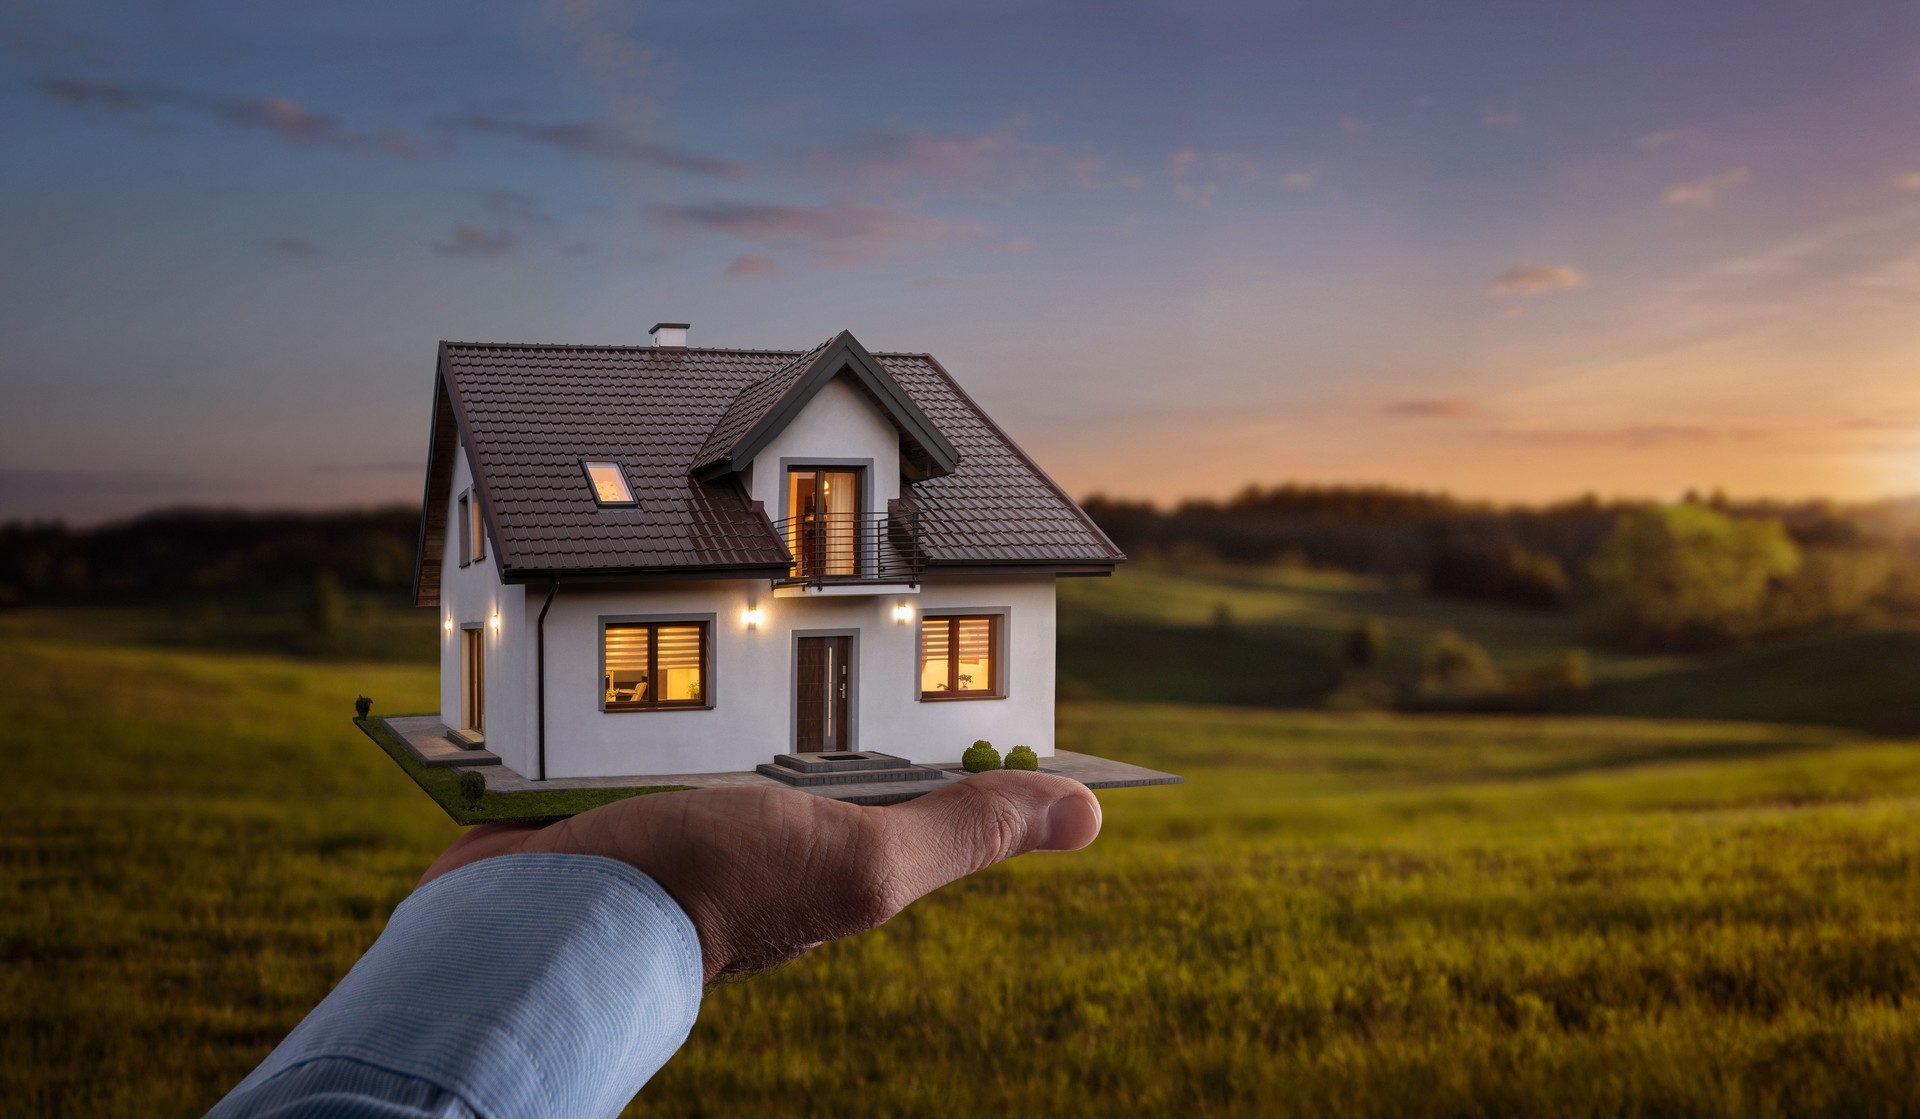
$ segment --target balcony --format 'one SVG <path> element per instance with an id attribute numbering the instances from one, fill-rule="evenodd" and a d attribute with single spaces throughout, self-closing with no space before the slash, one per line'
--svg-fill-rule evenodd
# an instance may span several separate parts
<path id="1" fill-rule="evenodd" d="M 917 590 L 926 559 L 921 547 L 918 511 L 900 510 L 890 513 L 813 513 L 774 522 L 795 562 L 786 577 L 775 581 L 776 595 L 829 594 L 876 594 Z"/>

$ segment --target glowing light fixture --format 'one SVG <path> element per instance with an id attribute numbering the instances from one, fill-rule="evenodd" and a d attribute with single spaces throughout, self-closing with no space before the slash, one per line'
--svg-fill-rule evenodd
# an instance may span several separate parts
<path id="1" fill-rule="evenodd" d="M 500 630 L 501 624 L 501 616 L 496 612 L 491 615 L 489 622 L 490 627 L 496 631 Z"/>
<path id="2" fill-rule="evenodd" d="M 451 634 L 455 625 L 450 615 L 444 620 L 443 627 L 445 632 Z"/>
<path id="3" fill-rule="evenodd" d="M 896 622 L 904 622 L 911 621 L 913 614 L 913 609 L 911 605 L 903 603 L 895 606 L 893 610 L 893 617 Z"/>
<path id="4" fill-rule="evenodd" d="M 757 607 L 750 607 L 745 610 L 743 617 L 746 624 L 752 628 L 756 628 L 763 621 L 764 615 L 762 610 Z"/>

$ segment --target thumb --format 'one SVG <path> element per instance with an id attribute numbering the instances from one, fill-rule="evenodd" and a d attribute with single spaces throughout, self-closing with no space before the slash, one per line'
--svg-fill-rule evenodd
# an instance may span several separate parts
<path id="1" fill-rule="evenodd" d="M 1103 820 L 1099 801 L 1088 788 L 1066 777 L 1001 770 L 977 775 L 904 803 L 871 810 L 884 840 L 881 849 L 893 853 L 895 865 L 887 869 L 892 880 L 915 898 L 1006 858 L 1032 851 L 1068 851 L 1086 847 L 1097 837 Z"/>

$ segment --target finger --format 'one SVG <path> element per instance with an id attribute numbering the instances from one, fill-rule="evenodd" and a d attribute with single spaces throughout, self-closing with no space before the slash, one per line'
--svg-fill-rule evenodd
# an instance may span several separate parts
<path id="1" fill-rule="evenodd" d="M 483 824 L 472 827 L 455 840 L 428 868 L 417 885 L 422 885 L 446 873 L 482 859 L 518 850 L 529 835 L 539 830 L 538 825 L 508 824 Z"/>
<path id="2" fill-rule="evenodd" d="M 880 872 L 893 887 L 908 896 L 893 899 L 901 906 L 941 886 L 1010 857 L 1032 851 L 1064 851 L 1084 848 L 1099 834 L 1102 817 L 1098 799 L 1086 787 L 1071 779 L 1050 775 L 1004 771 L 979 774 L 903 804 L 870 810 L 869 825 L 880 833 L 876 848 L 887 853 L 889 865 Z"/>

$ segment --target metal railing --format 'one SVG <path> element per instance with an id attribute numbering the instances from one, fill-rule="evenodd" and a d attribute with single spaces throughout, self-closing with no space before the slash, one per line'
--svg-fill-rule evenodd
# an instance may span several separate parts
<path id="1" fill-rule="evenodd" d="M 899 583 L 917 585 L 925 564 L 916 510 L 901 510 L 891 513 L 813 513 L 774 522 L 795 563 L 782 583 L 818 586 L 830 583 Z"/>

